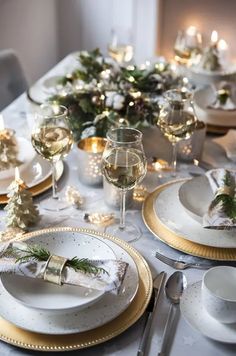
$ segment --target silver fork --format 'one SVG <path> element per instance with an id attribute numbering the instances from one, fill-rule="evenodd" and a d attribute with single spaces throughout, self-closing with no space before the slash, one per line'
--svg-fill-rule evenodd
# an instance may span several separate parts
<path id="1" fill-rule="evenodd" d="M 207 269 L 216 264 L 214 263 L 187 263 L 185 262 L 172 259 L 163 255 L 158 252 L 157 251 L 155 257 L 161 261 L 162 262 L 178 270 L 183 270 L 187 268 L 206 269 Z"/>

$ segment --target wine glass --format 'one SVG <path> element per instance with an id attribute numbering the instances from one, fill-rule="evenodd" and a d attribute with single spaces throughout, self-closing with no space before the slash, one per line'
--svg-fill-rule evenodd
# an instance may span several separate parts
<path id="1" fill-rule="evenodd" d="M 164 98 L 163 102 L 160 105 L 160 114 L 159 112 L 158 126 L 166 138 L 171 142 L 173 149 L 171 165 L 172 170 L 172 174 L 175 178 L 176 174 L 177 154 L 177 143 L 182 140 L 190 138 L 196 128 L 196 124 L 197 120 L 194 111 L 192 101 L 192 92 L 187 90 L 186 87 L 182 89 L 172 89 L 165 92 L 163 96 Z"/>
<path id="2" fill-rule="evenodd" d="M 142 133 L 136 129 L 124 127 L 112 129 L 107 133 L 107 143 L 103 153 L 102 164 L 102 172 L 109 184 L 111 184 L 119 189 L 121 194 L 120 215 L 120 223 L 107 227 L 106 231 L 115 235 L 116 234 L 128 242 L 137 240 L 141 235 L 140 229 L 134 224 L 130 222 L 125 223 L 125 199 L 127 191 L 133 189 L 137 184 L 141 182 L 145 175 L 147 167 L 146 160 L 142 144 Z"/>
<path id="3" fill-rule="evenodd" d="M 197 55 L 201 52 L 202 44 L 202 37 L 200 33 L 194 26 L 190 26 L 189 28 L 184 31 L 178 31 L 174 46 L 175 59 L 179 64 L 183 64 L 184 65 L 188 63 L 189 59 L 193 56 L 193 57 Z"/>
<path id="4" fill-rule="evenodd" d="M 41 205 L 44 209 L 52 211 L 58 211 L 68 207 L 68 203 L 60 199 L 57 192 L 56 171 L 56 163 L 68 154 L 72 147 L 73 139 L 71 131 L 68 124 L 68 112 L 67 108 L 61 105 L 49 104 L 42 104 L 40 107 L 36 115 L 35 122 L 31 136 L 31 142 L 36 152 L 51 163 L 52 171 L 52 197 L 42 203 Z"/>
<path id="5" fill-rule="evenodd" d="M 111 38 L 110 42 L 108 46 L 108 52 L 111 58 L 112 58 L 118 62 L 119 64 L 124 65 L 130 62 L 131 62 L 132 58 L 133 58 L 134 50 L 132 43 L 132 34 L 130 29 L 122 28 L 121 26 L 111 30 Z"/>

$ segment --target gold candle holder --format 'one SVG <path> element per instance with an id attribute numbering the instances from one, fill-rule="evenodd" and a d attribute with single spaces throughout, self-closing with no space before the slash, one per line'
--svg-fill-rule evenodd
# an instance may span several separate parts
<path id="1" fill-rule="evenodd" d="M 106 139 L 99 137 L 89 137 L 81 140 L 77 145 L 78 149 L 78 161 L 79 167 L 78 169 L 79 179 L 83 184 L 93 186 L 97 186 L 102 185 L 102 177 L 101 166 L 102 156 L 106 143 Z"/>

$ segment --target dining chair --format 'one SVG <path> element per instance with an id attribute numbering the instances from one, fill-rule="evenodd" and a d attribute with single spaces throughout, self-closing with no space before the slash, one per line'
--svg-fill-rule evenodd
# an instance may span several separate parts
<path id="1" fill-rule="evenodd" d="M 27 81 L 22 67 L 17 53 L 12 49 L 5 49 L 0 51 L 0 111 L 9 104 L 16 98 L 25 91 L 28 87 Z"/>

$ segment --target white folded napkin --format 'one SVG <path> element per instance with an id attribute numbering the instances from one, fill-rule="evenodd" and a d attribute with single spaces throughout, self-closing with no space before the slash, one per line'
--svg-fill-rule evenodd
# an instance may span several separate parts
<path id="1" fill-rule="evenodd" d="M 119 293 L 120 288 L 124 279 L 128 264 L 125 262 L 118 260 L 87 260 L 90 262 L 100 271 L 97 273 L 86 273 L 81 270 L 75 270 L 71 267 L 65 266 L 62 271 L 61 278 L 62 284 L 67 284 L 81 286 L 93 289 L 105 291 L 105 292 L 112 291 L 115 293 Z M 34 258 L 30 258 L 25 261 L 17 261 L 17 259 L 29 255 L 28 250 L 31 245 L 21 242 L 11 242 L 0 245 L 0 274 L 5 273 L 15 274 L 28 277 L 44 279 L 45 271 L 47 267 L 47 261 L 38 260 Z"/>
<path id="2" fill-rule="evenodd" d="M 228 229 L 236 227 L 236 201 L 235 197 L 236 177 L 236 171 L 227 170 L 223 169 L 214 169 L 207 172 L 206 175 L 209 181 L 212 190 L 214 194 L 214 198 L 210 204 L 207 213 L 203 217 L 203 227 L 207 228 L 218 229 Z"/>
<path id="3" fill-rule="evenodd" d="M 236 161 L 236 130 L 235 130 L 232 129 L 228 131 L 226 135 L 223 136 L 212 140 L 214 142 L 221 146 L 221 147 L 225 150 L 227 158 L 233 161 Z"/>
<path id="4" fill-rule="evenodd" d="M 225 111 L 234 111 L 236 110 L 236 106 L 235 104 L 230 97 L 226 100 L 226 103 L 224 104 L 221 103 L 219 99 L 218 101 L 217 99 L 212 103 L 207 106 L 207 108 L 220 110 Z"/>

